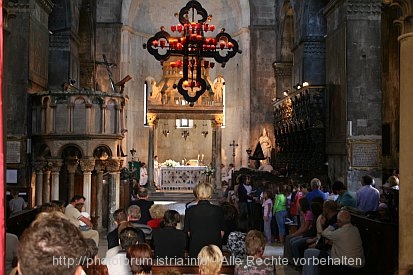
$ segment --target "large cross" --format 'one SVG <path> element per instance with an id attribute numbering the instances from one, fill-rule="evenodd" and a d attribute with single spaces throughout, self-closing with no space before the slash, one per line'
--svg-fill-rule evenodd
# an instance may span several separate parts
<path id="1" fill-rule="evenodd" d="M 96 61 L 96 64 L 104 65 L 105 66 L 108 73 L 109 79 L 110 79 L 111 87 L 113 92 L 116 93 L 115 83 L 112 76 L 111 67 L 115 67 L 118 66 L 114 63 L 110 63 L 108 62 L 105 54 L 102 54 L 103 58 L 103 62 L 101 61 Z"/>
<path id="2" fill-rule="evenodd" d="M 234 139 L 233 142 L 228 146 L 232 146 L 233 148 L 232 147 L 233 152 L 232 156 L 233 158 L 233 162 L 232 162 L 235 166 L 235 152 L 237 146 L 238 146 L 237 142 L 236 144 Z"/>

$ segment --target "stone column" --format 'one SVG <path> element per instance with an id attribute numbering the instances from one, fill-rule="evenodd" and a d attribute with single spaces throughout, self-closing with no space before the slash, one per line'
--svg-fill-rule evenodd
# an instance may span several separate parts
<path id="1" fill-rule="evenodd" d="M 106 114 L 107 106 L 106 104 L 102 104 L 101 109 L 101 122 L 100 120 L 101 126 L 101 130 L 100 128 L 101 132 L 100 133 L 102 134 L 106 132 L 105 125 L 105 118 Z"/>
<path id="2" fill-rule="evenodd" d="M 121 130 L 120 129 L 120 107 L 119 105 L 115 105 L 115 113 L 116 111 L 115 120 L 115 133 L 120 134 Z"/>
<path id="3" fill-rule="evenodd" d="M 104 161 L 96 161 L 95 168 L 97 172 L 96 183 L 96 216 L 95 214 L 97 221 L 97 229 L 100 233 L 103 229 L 102 224 L 102 205 L 103 195 L 102 191 L 103 187 L 103 177 L 104 167 L 105 169 Z"/>
<path id="4" fill-rule="evenodd" d="M 413 221 L 411 218 L 411 212 L 413 209 L 413 193 L 407 190 L 413 185 L 413 172 L 410 165 L 413 161 L 413 137 L 411 134 L 413 130 L 413 117 L 411 113 L 411 106 L 413 106 L 413 95 L 412 91 L 413 83 L 413 32 L 399 35 L 400 51 L 400 157 L 399 161 L 400 165 L 400 186 L 401 191 L 399 195 L 399 268 L 401 270 L 413 265 L 413 259 L 411 256 L 413 253 L 413 239 L 412 235 Z"/>
<path id="5" fill-rule="evenodd" d="M 147 119 L 149 127 L 149 135 L 148 156 L 148 161 L 147 165 L 148 175 L 148 179 L 149 187 L 154 190 L 154 179 L 153 175 L 154 171 L 154 129 L 156 125 L 158 120 L 157 119 L 156 114 L 148 113 L 147 115 Z"/>
<path id="6" fill-rule="evenodd" d="M 73 198 L 74 194 L 74 176 L 78 166 L 78 159 L 72 159 L 72 158 L 66 160 L 66 164 L 69 175 L 69 183 L 68 194 L 68 198 L 69 200 Z"/>
<path id="7" fill-rule="evenodd" d="M 45 165 L 45 163 L 43 162 L 35 162 L 34 164 L 34 168 L 36 171 L 36 185 L 35 189 L 36 205 L 39 206 L 43 204 L 43 169 Z"/>
<path id="8" fill-rule="evenodd" d="M 47 110 L 46 106 L 42 105 L 41 110 L 41 133 L 43 133 L 43 134 L 47 133 L 47 122 L 46 124 L 47 118 Z"/>
<path id="9" fill-rule="evenodd" d="M 43 203 L 48 202 L 50 202 L 50 194 L 51 188 L 50 184 L 51 184 L 50 180 L 51 170 L 51 163 L 48 163 L 48 165 L 44 171 L 42 196 L 43 198 Z"/>
<path id="10" fill-rule="evenodd" d="M 83 196 L 86 198 L 84 207 L 85 205 L 86 212 L 91 213 L 91 173 L 94 169 L 95 161 L 95 159 L 80 159 L 80 165 L 83 172 Z"/>
<path id="11" fill-rule="evenodd" d="M 216 114 L 214 122 L 215 120 L 216 140 L 216 144 L 215 153 L 216 157 L 215 162 L 215 178 L 216 188 L 218 189 L 222 189 L 221 174 L 221 150 L 222 136 L 222 132 L 221 128 L 223 121 L 223 115 L 217 115 Z"/>
<path id="12" fill-rule="evenodd" d="M 86 134 L 90 134 L 91 132 L 91 115 L 92 105 L 91 103 L 87 103 L 85 104 L 86 112 L 86 119 L 85 132 Z"/>
<path id="13" fill-rule="evenodd" d="M 54 160 L 52 161 L 52 165 L 53 165 L 51 169 L 52 180 L 51 199 L 54 200 L 59 200 L 59 176 L 61 167 L 63 163 L 63 160 L 57 159 L 59 160 Z"/>
<path id="14" fill-rule="evenodd" d="M 107 162 L 106 167 L 109 172 L 111 176 L 110 176 L 108 185 L 109 187 L 109 211 L 108 215 L 109 215 L 108 219 L 109 223 L 108 224 L 108 231 L 112 230 L 113 228 L 113 213 L 119 208 L 120 202 L 120 162 L 119 160 L 114 158 L 110 158 Z"/>
<path id="15" fill-rule="evenodd" d="M 73 116 L 74 110 L 74 103 L 70 102 L 72 103 L 68 103 L 69 117 L 68 121 L 69 125 L 68 126 L 69 132 L 71 132 L 72 133 L 74 129 L 74 123 L 73 119 L 74 120 Z"/>
<path id="16" fill-rule="evenodd" d="M 48 129 L 48 133 L 55 133 L 55 122 L 56 108 L 56 104 L 52 102 L 51 101 L 50 106 L 49 104 L 50 109 L 48 113 L 47 123 L 48 123 L 47 127 Z"/>

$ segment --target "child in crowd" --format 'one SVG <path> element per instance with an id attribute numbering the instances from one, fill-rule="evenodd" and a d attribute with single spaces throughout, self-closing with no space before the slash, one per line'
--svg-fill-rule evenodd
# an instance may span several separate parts
<path id="1" fill-rule="evenodd" d="M 273 206 L 272 195 L 271 191 L 267 190 L 263 192 L 263 205 L 262 203 L 263 210 L 264 230 L 264 236 L 265 234 L 267 244 L 270 244 L 271 242 L 272 237 L 271 230 L 272 210 Z"/>

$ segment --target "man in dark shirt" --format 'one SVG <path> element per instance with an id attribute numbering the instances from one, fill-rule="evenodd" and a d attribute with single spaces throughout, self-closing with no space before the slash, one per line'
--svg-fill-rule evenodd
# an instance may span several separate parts
<path id="1" fill-rule="evenodd" d="M 154 203 L 154 201 L 152 201 L 148 200 L 148 190 L 145 188 L 141 187 L 138 191 L 137 196 L 138 196 L 138 200 L 130 202 L 130 206 L 135 205 L 139 206 L 141 213 L 141 217 L 139 220 L 139 222 L 146 225 L 149 220 L 152 219 L 150 215 L 149 209 Z"/>
<path id="2" fill-rule="evenodd" d="M 184 258 L 185 254 L 186 242 L 186 234 L 181 230 L 176 229 L 177 224 L 180 222 L 180 214 L 175 210 L 167 210 L 164 215 L 164 227 L 158 228 L 153 230 L 153 235 L 152 242 L 154 249 L 156 257 L 165 259 L 166 257 L 171 258 Z"/>
<path id="3" fill-rule="evenodd" d="M 107 237 L 108 245 L 108 249 L 110 249 L 114 247 L 119 245 L 119 241 L 118 232 L 119 226 L 123 223 L 127 222 L 127 214 L 124 209 L 117 209 L 113 215 L 115 225 L 116 223 L 116 227 L 115 229 L 108 233 Z"/>

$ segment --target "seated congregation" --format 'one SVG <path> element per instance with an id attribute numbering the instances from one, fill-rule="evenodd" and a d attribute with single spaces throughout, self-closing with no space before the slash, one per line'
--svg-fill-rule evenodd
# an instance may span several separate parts
<path id="1" fill-rule="evenodd" d="M 98 257 L 99 234 L 82 211 L 85 197 L 76 195 L 67 206 L 57 203 L 44 204 L 36 218 L 20 237 L 17 253 L 18 264 L 13 274 L 37 274 L 152 274 L 276 274 L 276 265 L 288 264 L 305 274 L 377 274 L 378 268 L 383 268 L 383 263 L 375 264 L 376 252 L 369 248 L 372 237 L 366 233 L 373 222 L 380 235 L 384 220 L 373 220 L 359 214 L 366 212 L 378 215 L 381 197 L 373 188 L 371 177 L 365 176 L 361 179 L 369 194 L 358 193 L 354 195 L 347 191 L 343 183 L 337 182 L 331 185 L 332 193 L 322 189 L 321 181 L 315 178 L 310 181 L 308 187 L 254 182 L 254 178 L 244 175 L 238 175 L 233 188 L 233 197 L 224 197 L 218 202 L 211 199 L 215 189 L 210 184 L 200 183 L 194 189 L 195 200 L 186 206 L 185 215 L 149 200 L 147 188 L 140 188 L 137 193 L 137 200 L 132 200 L 127 209 L 118 209 L 113 213 L 114 229 L 107 234 L 108 248 L 104 258 Z M 266 246 L 284 247 L 283 262 L 274 261 L 274 257 L 264 256 Z M 393 263 L 380 270 L 379 274 L 391 274 L 386 272 L 395 267 Z M 380 241 L 374 248 L 380 249 Z M 352 209 L 359 209 L 356 215 Z"/>

